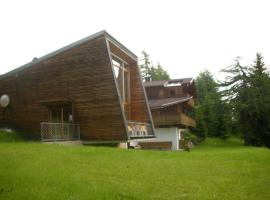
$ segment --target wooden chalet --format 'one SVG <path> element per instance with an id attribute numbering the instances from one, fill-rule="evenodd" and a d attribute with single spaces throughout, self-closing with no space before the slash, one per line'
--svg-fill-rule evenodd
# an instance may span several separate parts
<path id="1" fill-rule="evenodd" d="M 183 136 L 184 130 L 188 127 L 196 127 L 195 120 L 191 117 L 193 112 L 194 104 L 194 99 L 196 96 L 196 90 L 194 80 L 193 78 L 183 78 L 181 79 L 176 79 L 160 81 L 149 81 L 144 83 L 155 126 L 156 134 L 157 141 L 149 143 L 139 143 L 145 148 L 164 148 L 177 150 L 177 149 L 181 148 L 181 140 L 183 140 Z"/>
<path id="2" fill-rule="evenodd" d="M 125 142 L 129 141 L 155 137 L 154 129 L 150 111 L 142 82 L 140 76 L 138 65 L 137 56 L 129 50 L 109 34 L 105 31 L 101 31 L 42 57 L 33 59 L 31 62 L 5 74 L 0 76 L 0 96 L 4 97 L 8 97 L 9 105 L 0 107 L 0 125 L 21 130 L 27 136 L 31 138 L 40 138 L 44 141 L 80 139 L 93 142 Z"/>

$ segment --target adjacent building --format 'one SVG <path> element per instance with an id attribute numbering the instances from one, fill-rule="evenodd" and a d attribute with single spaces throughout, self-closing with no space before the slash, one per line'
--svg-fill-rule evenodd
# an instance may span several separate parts
<path id="1" fill-rule="evenodd" d="M 145 89 L 148 97 L 149 105 L 150 106 L 156 132 L 156 141 L 148 142 L 141 142 L 140 144 L 143 148 L 156 149 L 170 149 L 177 150 L 183 147 L 182 142 L 184 138 L 184 130 L 187 128 L 196 126 L 195 121 L 192 117 L 193 113 L 194 104 L 194 100 L 196 97 L 196 92 L 195 83 L 193 78 L 182 78 L 180 79 L 176 79 L 160 81 L 148 81 L 144 83 Z"/>

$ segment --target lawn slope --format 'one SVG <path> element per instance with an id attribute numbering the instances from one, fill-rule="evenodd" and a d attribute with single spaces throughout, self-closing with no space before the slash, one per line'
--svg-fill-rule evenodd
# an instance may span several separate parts
<path id="1" fill-rule="evenodd" d="M 126 150 L 111 148 L 83 146 L 66 146 L 42 144 L 31 142 L 10 142 L 0 143 L 0 199 L 69 199 L 73 200 L 78 199 L 194 199 L 202 200 L 207 199 L 229 200 L 261 199 L 270 199 L 270 151 L 265 148 L 244 147 L 238 140 L 223 141 L 211 139 L 196 147 L 190 152 L 169 152 L 134 150 Z"/>

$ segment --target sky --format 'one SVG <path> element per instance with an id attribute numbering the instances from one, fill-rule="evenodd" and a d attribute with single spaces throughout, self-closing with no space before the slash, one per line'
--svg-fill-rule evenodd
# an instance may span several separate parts
<path id="1" fill-rule="evenodd" d="M 254 0 L 170 0 L 163 1 L 155 0 L 136 0 L 132 1 L 122 0 L 105 1 L 77 0 L 73 1 L 49 0 L 42 1 L 36 0 L 2 0 L 0 6 L 0 75 L 31 61 L 35 57 L 40 57 L 60 48 L 104 29 L 140 58 L 142 51 L 146 51 L 155 65 L 159 62 L 168 72 L 172 78 L 195 77 L 206 68 L 218 79 L 222 79 L 223 75 L 219 72 L 221 68 L 231 65 L 236 57 L 240 56 L 244 65 L 250 65 L 254 59 L 257 51 L 263 53 L 265 64 L 270 64 L 270 28 L 269 24 L 270 16 L 270 1 Z"/>

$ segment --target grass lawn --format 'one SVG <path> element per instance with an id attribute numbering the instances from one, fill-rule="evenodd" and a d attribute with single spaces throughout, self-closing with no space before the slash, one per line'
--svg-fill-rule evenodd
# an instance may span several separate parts
<path id="1" fill-rule="evenodd" d="M 196 147 L 190 152 L 171 152 L 117 149 L 113 148 L 84 146 L 68 146 L 41 144 L 36 142 L 10 142 L 6 141 L 0 143 L 0 199 L 32 199 L 68 199 L 72 200 L 79 199 L 194 199 L 202 200 L 207 199 L 229 200 L 260 199 L 270 199 L 270 150 L 265 148 L 243 147 L 238 140 L 223 141 L 209 138 L 207 141 Z"/>

